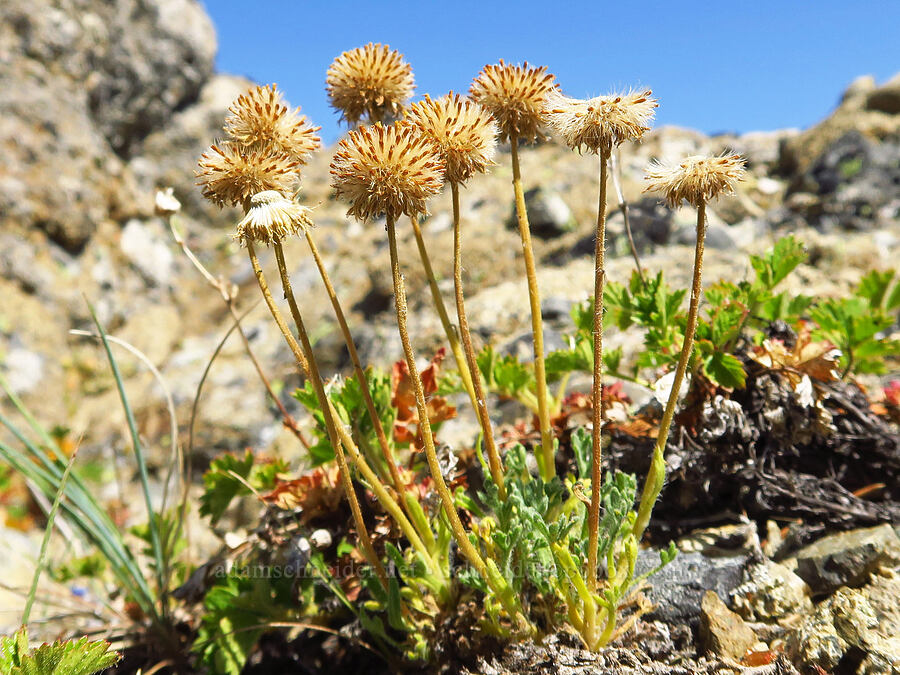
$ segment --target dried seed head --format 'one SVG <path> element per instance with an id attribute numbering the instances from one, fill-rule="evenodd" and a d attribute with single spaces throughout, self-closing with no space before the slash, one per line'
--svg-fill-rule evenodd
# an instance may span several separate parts
<path id="1" fill-rule="evenodd" d="M 412 96 L 414 81 L 411 66 L 404 61 L 402 54 L 386 45 L 370 43 L 364 46 L 344 52 L 333 61 L 326 74 L 326 89 L 331 105 L 342 113 L 342 119 L 355 126 L 365 115 L 370 123 L 385 121 L 388 116 L 397 117 L 406 101 Z"/>
<path id="2" fill-rule="evenodd" d="M 651 90 L 639 92 L 618 93 L 585 100 L 569 98 L 555 92 L 548 96 L 545 110 L 548 124 L 564 141 L 568 147 L 580 150 L 587 148 L 590 152 L 608 154 L 612 148 L 627 140 L 640 139 L 654 116 L 654 111 L 658 104 L 657 100 L 651 97 Z"/>
<path id="3" fill-rule="evenodd" d="M 243 147 L 270 148 L 277 152 L 283 153 L 300 163 L 305 163 L 311 153 L 320 147 L 320 140 L 316 133 L 321 128 L 312 126 L 298 108 L 292 110 L 283 102 L 281 94 L 274 85 L 255 87 L 241 96 L 230 106 L 224 129 L 230 138 Z"/>
<path id="4" fill-rule="evenodd" d="M 545 100 L 549 93 L 557 88 L 553 75 L 546 72 L 546 67 L 530 67 L 526 61 L 523 65 L 508 65 L 501 59 L 498 65 L 486 65 L 473 82 L 470 88 L 470 96 L 490 112 L 498 124 L 502 140 L 514 136 L 532 143 L 540 134 Z"/>
<path id="5" fill-rule="evenodd" d="M 446 167 L 446 180 L 460 184 L 476 173 L 484 172 L 492 160 L 496 146 L 497 128 L 490 115 L 481 105 L 452 93 L 433 101 L 427 94 L 424 100 L 411 106 L 406 113 L 406 120 L 437 147 Z"/>
<path id="6" fill-rule="evenodd" d="M 664 193 L 667 203 L 674 208 L 683 200 L 697 207 L 721 194 L 733 194 L 736 183 L 743 180 L 745 173 L 744 160 L 740 155 L 727 153 L 717 156 L 689 156 L 676 166 L 669 166 L 656 162 L 649 167 L 646 174 L 647 186 L 644 191 L 659 191 Z"/>
<path id="7" fill-rule="evenodd" d="M 313 225 L 310 215 L 310 210 L 285 197 L 282 193 L 274 190 L 266 190 L 253 195 L 249 201 L 250 206 L 244 218 L 238 223 L 234 237 L 244 245 L 248 242 L 255 242 L 267 244 L 280 241 L 290 235 L 304 232 Z"/>
<path id="8" fill-rule="evenodd" d="M 331 164 L 332 184 L 339 196 L 346 198 L 351 204 L 348 214 L 362 220 L 369 220 L 383 213 L 389 218 L 394 220 L 402 214 L 412 215 L 426 212 L 426 199 L 440 191 L 445 167 L 435 146 L 420 134 L 415 132 L 410 124 L 401 124 L 385 127 L 379 124 L 371 127 L 363 127 L 351 132 L 340 142 Z"/>
<path id="9" fill-rule="evenodd" d="M 268 190 L 290 193 L 294 188 L 298 179 L 298 162 L 287 154 L 274 152 L 268 149 L 252 148 L 246 149 L 233 142 L 225 141 L 211 146 L 199 159 L 198 185 L 202 186 L 204 196 L 218 205 L 243 205 L 255 194 Z"/>

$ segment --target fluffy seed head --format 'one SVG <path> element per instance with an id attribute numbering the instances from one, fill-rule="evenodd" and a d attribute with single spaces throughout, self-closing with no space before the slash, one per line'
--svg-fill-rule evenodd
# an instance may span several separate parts
<path id="1" fill-rule="evenodd" d="M 225 141 L 211 146 L 199 159 L 198 183 L 203 189 L 204 196 L 218 205 L 244 205 L 250 197 L 260 192 L 274 190 L 284 193 L 291 193 L 298 179 L 298 162 L 290 156 L 263 148 L 243 148 L 231 141 Z"/>
<path id="2" fill-rule="evenodd" d="M 546 67 L 530 67 L 527 62 L 521 65 L 508 65 L 501 59 L 497 65 L 486 65 L 473 82 L 470 88 L 470 97 L 486 108 L 493 116 L 499 127 L 502 140 L 515 136 L 532 143 L 540 134 L 545 100 L 549 93 L 557 88 L 554 76 L 548 73 Z"/>
<path id="3" fill-rule="evenodd" d="M 352 131 L 340 142 L 331 164 L 332 184 L 339 196 L 346 198 L 351 204 L 348 214 L 365 221 L 383 214 L 394 220 L 402 214 L 412 215 L 426 212 L 426 199 L 437 193 L 441 188 L 445 166 L 435 146 L 407 123 L 385 127 L 381 124 Z"/>
<path id="4" fill-rule="evenodd" d="M 438 149 L 446 167 L 446 179 L 451 182 L 462 183 L 476 173 L 484 172 L 491 163 L 496 147 L 497 128 L 489 113 L 479 104 L 452 93 L 434 100 L 427 95 L 424 100 L 409 107 L 405 118 L 420 133 L 430 140 Z"/>
<path id="5" fill-rule="evenodd" d="M 411 97 L 414 87 L 414 80 L 411 66 L 404 61 L 402 54 L 386 45 L 370 43 L 364 46 L 344 52 L 333 61 L 326 74 L 326 89 L 331 105 L 342 113 L 342 119 L 355 126 L 365 115 L 370 123 L 385 121 L 388 116 L 397 117 L 406 101 Z"/>
<path id="6" fill-rule="evenodd" d="M 249 200 L 250 206 L 244 218 L 238 223 L 234 237 L 244 245 L 248 242 L 259 242 L 267 245 L 282 240 L 290 235 L 300 233 L 313 226 L 310 216 L 310 210 L 285 197 L 282 193 L 274 190 L 265 190 L 254 195 Z"/>
<path id="7" fill-rule="evenodd" d="M 237 98 L 229 108 L 229 114 L 226 118 L 224 130 L 233 141 L 244 147 L 269 147 L 277 152 L 284 153 L 300 163 L 305 163 L 311 153 L 320 146 L 320 140 L 316 133 L 321 128 L 312 126 L 298 108 L 292 110 L 283 102 L 281 94 L 273 84 L 264 87 L 257 86 Z"/>
<path id="8" fill-rule="evenodd" d="M 650 90 L 638 92 L 617 93 L 585 100 L 570 98 L 555 92 L 548 96 L 545 109 L 548 125 L 563 139 L 567 146 L 580 151 L 585 148 L 594 153 L 608 154 L 612 148 L 627 140 L 638 140 L 647 131 L 658 103 Z"/>
<path id="9" fill-rule="evenodd" d="M 644 191 L 658 191 L 664 193 L 667 203 L 674 208 L 683 200 L 696 207 L 722 194 L 733 194 L 736 183 L 742 181 L 745 175 L 744 160 L 740 155 L 727 153 L 717 156 L 689 156 L 676 166 L 654 163 L 647 169 L 646 178 L 648 183 Z"/>

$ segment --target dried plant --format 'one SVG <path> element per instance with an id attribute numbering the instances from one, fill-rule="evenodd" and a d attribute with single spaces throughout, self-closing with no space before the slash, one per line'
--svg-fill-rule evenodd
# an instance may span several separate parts
<path id="1" fill-rule="evenodd" d="M 306 162 L 311 154 L 320 147 L 321 142 L 316 133 L 320 128 L 310 124 L 299 108 L 292 110 L 284 103 L 281 94 L 274 85 L 256 87 L 238 97 L 229 108 L 229 114 L 226 118 L 224 129 L 229 138 L 244 147 L 267 148 L 286 155 L 301 164 Z"/>
<path id="2" fill-rule="evenodd" d="M 299 179 L 298 171 L 299 162 L 286 154 L 271 151 L 267 148 L 245 148 L 233 141 L 224 141 L 212 145 L 201 157 L 198 163 L 199 170 L 196 174 L 204 196 L 217 205 L 244 206 L 252 196 L 258 193 L 271 190 L 289 194 L 295 189 Z"/>
<path id="3" fill-rule="evenodd" d="M 648 525 L 653 506 L 664 484 L 666 470 L 665 451 L 668 436 L 687 366 L 691 356 L 702 288 L 702 270 L 706 224 L 706 202 L 724 193 L 732 193 L 737 182 L 741 181 L 745 175 L 744 160 L 737 154 L 727 153 L 719 156 L 691 156 L 676 166 L 668 166 L 657 163 L 648 168 L 646 178 L 648 184 L 644 191 L 661 191 L 670 205 L 674 206 L 685 200 L 697 209 L 697 230 L 689 310 L 683 343 L 654 448 L 651 464 L 642 494 L 633 533 L 639 539 Z"/>
<path id="4" fill-rule="evenodd" d="M 454 283 L 459 327 L 469 371 L 475 374 L 473 381 L 476 413 L 482 430 L 492 478 L 502 498 L 506 497 L 501 459 L 496 446 L 486 400 L 466 315 L 462 282 L 460 212 L 459 197 L 459 185 L 476 173 L 484 172 L 491 161 L 496 145 L 496 127 L 487 111 L 476 103 L 451 94 L 435 101 L 426 96 L 425 101 L 411 107 L 407 119 L 436 146 L 445 165 L 446 180 L 450 183 L 452 195 L 454 234 Z"/>
<path id="5" fill-rule="evenodd" d="M 546 480 L 555 475 L 555 443 L 551 429 L 549 396 L 547 386 L 541 306 L 533 247 L 524 196 L 518 152 L 519 138 L 532 142 L 539 136 L 547 98 L 556 88 L 554 75 L 547 73 L 546 67 L 532 67 L 527 64 L 513 66 L 501 61 L 496 65 L 486 65 L 470 86 L 470 96 L 492 114 L 499 127 L 501 139 L 509 139 L 517 220 L 522 243 L 531 315 L 538 416 L 541 435 L 541 451 L 538 456 L 538 463 L 542 475 Z"/>
<path id="6" fill-rule="evenodd" d="M 404 61 L 402 54 L 386 45 L 370 43 L 364 46 L 344 52 L 333 61 L 326 74 L 326 89 L 332 106 L 341 112 L 343 120 L 352 125 L 356 125 L 365 117 L 369 123 L 384 122 L 400 114 L 404 105 L 412 95 L 414 88 L 414 80 L 411 66 Z"/>
<path id="7" fill-rule="evenodd" d="M 676 165 L 670 165 L 655 163 L 648 169 L 646 177 L 648 184 L 644 191 L 654 191 L 663 193 L 668 204 L 673 207 L 678 206 L 683 200 L 698 209 L 706 203 L 722 194 L 733 194 L 735 185 L 744 179 L 745 174 L 744 161 L 739 155 L 727 152 L 718 156 L 689 156 Z"/>
<path id="8" fill-rule="evenodd" d="M 310 215 L 310 210 L 285 197 L 280 191 L 268 190 L 253 195 L 249 201 L 249 207 L 244 217 L 237 225 L 234 237 L 246 246 L 247 242 L 255 242 L 267 245 L 279 242 L 289 236 L 304 233 L 313 225 Z"/>
<path id="9" fill-rule="evenodd" d="M 403 214 L 412 215 L 426 213 L 426 200 L 438 192 L 443 182 L 444 165 L 432 144 L 407 126 L 383 126 L 379 124 L 352 131 L 339 144 L 331 164 L 332 183 L 339 196 L 345 198 L 351 205 L 347 214 L 368 222 L 382 214 L 394 221 Z"/>
<path id="10" fill-rule="evenodd" d="M 484 560 L 472 543 L 457 513 L 454 499 L 443 476 L 434 440 L 422 381 L 408 331 L 406 294 L 400 267 L 395 224 L 400 214 L 414 215 L 424 210 L 424 199 L 438 191 L 444 165 L 434 146 L 415 133 L 408 124 L 386 128 L 376 126 L 372 132 L 365 127 L 349 135 L 341 144 L 331 166 L 334 188 L 351 202 L 349 213 L 362 221 L 384 213 L 386 220 L 398 327 L 416 402 L 419 428 L 429 469 L 445 513 L 460 551 L 501 600 L 510 616 L 523 626 L 529 625 L 514 597 L 508 591 L 509 585 L 497 569 Z"/>
<path id="11" fill-rule="evenodd" d="M 593 327 L 592 436 L 592 460 L 591 497 L 589 509 L 588 585 L 592 590 L 597 584 L 597 557 L 600 516 L 603 406 L 602 401 L 603 335 L 603 298 L 606 279 L 605 253 L 607 195 L 607 178 L 612 148 L 628 140 L 639 140 L 647 130 L 657 104 L 650 90 L 640 92 L 619 93 L 583 100 L 568 98 L 555 91 L 548 97 L 546 111 L 548 122 L 570 148 L 581 151 L 585 149 L 599 156 L 600 170 L 599 202 L 595 238 L 595 273 Z"/>
<path id="12" fill-rule="evenodd" d="M 545 67 L 532 67 L 526 62 L 521 65 L 506 64 L 501 58 L 498 64 L 485 66 L 470 86 L 470 96 L 492 114 L 499 127 L 501 140 L 514 138 L 528 142 L 532 142 L 542 135 L 543 114 L 547 97 L 556 89 L 555 78 Z"/>

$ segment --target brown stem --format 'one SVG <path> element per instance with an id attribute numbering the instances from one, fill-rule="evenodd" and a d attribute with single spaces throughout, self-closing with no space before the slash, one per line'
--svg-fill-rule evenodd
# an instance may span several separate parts
<path id="1" fill-rule="evenodd" d="M 645 285 L 645 278 L 633 237 L 629 216 L 629 207 L 624 195 L 620 182 L 619 174 L 618 151 L 615 151 L 610 155 L 611 171 L 614 188 L 616 192 L 618 201 L 618 205 L 623 215 L 624 224 L 631 252 L 634 260 L 641 284 Z"/>
<path id="2" fill-rule="evenodd" d="M 395 219 L 388 215 L 386 224 L 388 234 L 398 327 L 410 377 L 413 385 L 417 409 L 419 430 L 423 441 L 426 457 L 432 477 L 455 538 L 460 549 L 465 556 L 485 580 L 490 579 L 486 564 L 470 541 L 467 533 L 457 513 L 453 497 L 444 480 L 437 457 L 423 388 L 407 328 L 407 307 L 404 283 L 400 270 L 395 227 Z"/>
<path id="3" fill-rule="evenodd" d="M 454 241 L 454 279 L 456 306 L 460 332 L 467 361 L 470 371 L 478 373 L 475 350 L 473 346 L 465 308 L 462 282 L 459 186 L 455 181 L 450 183 L 452 196 Z M 480 375 L 473 379 L 476 401 L 476 411 L 483 434 L 491 476 L 498 489 L 501 500 L 506 500 L 506 491 L 504 483 L 502 465 L 493 435 L 492 425 L 487 407 L 486 398 Z"/>
<path id="4" fill-rule="evenodd" d="M 662 488 L 665 479 L 666 467 L 664 453 L 681 386 L 691 355 L 696 327 L 700 298 L 702 290 L 701 280 L 706 226 L 705 202 L 699 202 L 697 219 L 697 232 L 691 293 L 689 311 L 683 344 L 671 389 L 664 412 L 655 446 L 650 469 L 643 489 L 637 517 L 632 531 L 638 542 L 649 522 L 653 506 Z"/>
<path id="5" fill-rule="evenodd" d="M 380 482 L 377 476 L 356 448 L 352 438 L 343 425 L 337 425 L 337 432 L 344 447 L 381 504 L 395 520 L 413 547 L 422 554 L 435 574 L 442 579 L 442 572 L 439 565 L 435 560 L 402 510 Z M 281 312 L 273 300 L 262 270 L 254 251 L 250 258 L 261 289 L 271 313 L 282 334 L 295 356 L 299 355 L 298 363 L 307 379 L 311 379 L 306 359 L 295 338 L 288 328 Z M 332 418 L 338 416 L 330 400 L 328 405 Z"/>
<path id="6" fill-rule="evenodd" d="M 426 275 L 434 303 L 455 360 L 463 385 L 469 396 L 473 409 L 477 409 L 476 397 L 472 381 L 472 376 L 460 343 L 459 335 L 450 321 L 448 313 L 435 276 L 425 244 L 418 216 L 412 215 L 410 219 L 419 253 Z"/>
<path id="7" fill-rule="evenodd" d="M 534 364 L 538 405 L 538 413 L 541 436 L 541 452 L 537 458 L 543 479 L 548 480 L 556 474 L 555 465 L 555 456 L 550 421 L 549 404 L 546 380 L 542 320 L 540 296 L 537 280 L 535 261 L 522 184 L 518 152 L 518 137 L 511 134 L 510 141 L 513 175 L 513 181 L 517 218 L 525 263 L 532 323 L 534 354 Z"/>
<path id="8" fill-rule="evenodd" d="M 273 390 L 270 383 L 253 351 L 235 307 L 236 289 L 228 290 L 222 278 L 216 279 L 199 260 L 176 229 L 173 215 L 168 218 L 169 227 L 175 241 L 189 260 L 209 284 L 219 292 L 228 307 L 229 311 L 233 318 L 245 350 L 267 392 L 278 408 L 283 419 L 283 423 L 298 439 L 305 448 L 309 450 L 309 444 L 301 432 L 297 423 L 287 410 Z"/>
<path id="9" fill-rule="evenodd" d="M 320 376 L 317 362 L 310 343 L 308 335 L 293 294 L 280 242 L 275 242 L 274 247 L 276 259 L 281 277 L 284 294 L 287 300 L 301 341 L 303 351 L 306 357 L 308 378 L 312 384 L 322 412 L 330 442 L 335 451 L 343 486 L 348 500 L 360 543 L 366 558 L 375 571 L 385 589 L 388 587 L 387 575 L 372 544 L 351 479 L 349 468 L 337 430 L 330 403 Z M 247 247 L 256 270 L 259 266 L 252 242 L 247 241 Z"/>
<path id="10" fill-rule="evenodd" d="M 404 490 L 404 484 L 401 477 L 383 426 L 372 399 L 367 380 L 353 339 L 344 313 L 321 256 L 309 230 L 307 230 L 306 235 L 307 242 L 329 297 L 341 330 L 368 413 L 374 426 L 377 438 L 389 470 L 390 476 L 395 489 L 401 495 Z"/>
<path id="11" fill-rule="evenodd" d="M 601 149 L 600 158 L 599 197 L 595 247 L 595 267 L 593 335 L 594 360 L 592 390 L 592 456 L 591 479 L 591 498 L 588 517 L 589 531 L 587 580 L 589 589 L 595 590 L 597 582 L 597 564 L 600 511 L 600 498 L 602 475 L 602 428 L 603 408 L 602 404 L 603 334 L 603 296 L 606 276 L 605 271 L 605 245 L 608 159 L 610 153 Z"/>

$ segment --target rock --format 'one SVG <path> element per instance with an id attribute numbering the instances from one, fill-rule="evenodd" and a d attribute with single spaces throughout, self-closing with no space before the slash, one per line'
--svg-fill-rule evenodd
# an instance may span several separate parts
<path id="1" fill-rule="evenodd" d="M 791 615 L 802 614 L 811 611 L 810 589 L 804 581 L 785 566 L 766 559 L 762 563 L 751 566 L 745 571 L 743 582 L 732 590 L 732 605 L 737 613 L 747 620 L 772 622 L 781 620 Z"/>
<path id="2" fill-rule="evenodd" d="M 803 174 L 827 147 L 851 130 L 855 130 L 871 141 L 881 141 L 897 136 L 900 131 L 900 116 L 887 112 L 879 107 L 890 107 L 894 99 L 898 77 L 894 76 L 882 89 L 886 90 L 881 94 L 881 89 L 870 90 L 871 81 L 862 79 L 855 81 L 835 111 L 823 121 L 798 135 L 782 141 L 777 170 L 784 175 Z"/>
<path id="3" fill-rule="evenodd" d="M 742 618 L 728 608 L 714 591 L 706 591 L 702 597 L 700 621 L 700 637 L 703 648 L 718 655 L 740 661 L 749 649 L 757 642 L 757 638 L 753 630 L 745 624 Z"/>
<path id="4" fill-rule="evenodd" d="M 813 669 L 817 666 L 827 672 L 840 668 L 839 672 L 873 675 L 894 675 L 900 672 L 900 636 L 886 634 L 877 614 L 864 592 L 855 589 L 843 588 L 818 606 L 815 611 L 788 639 L 788 648 L 795 660 L 807 668 Z"/>
<path id="5" fill-rule="evenodd" d="M 5 356 L 4 363 L 6 372 L 5 376 L 10 388 L 14 393 L 21 394 L 33 391 L 37 388 L 44 374 L 44 357 L 34 352 L 21 348 L 12 348 Z"/>
<path id="6" fill-rule="evenodd" d="M 652 251 L 654 247 L 668 244 L 672 233 L 673 211 L 664 202 L 655 197 L 645 197 L 629 205 L 628 215 L 635 247 L 640 254 Z M 607 247 L 608 255 L 623 256 L 631 256 L 630 246 L 624 224 L 624 217 L 619 209 L 611 209 L 608 214 L 607 227 Z M 570 250 L 567 255 L 568 259 L 584 256 L 594 257 L 595 235 L 593 231 L 589 235 L 582 237 Z"/>
<path id="7" fill-rule="evenodd" d="M 128 165 L 142 194 L 153 194 L 157 188 L 173 187 L 175 195 L 183 207 L 183 214 L 204 224 L 232 227 L 236 221 L 237 209 L 220 209 L 204 199 L 197 188 L 193 170 L 200 155 L 215 139 L 221 137 L 224 117 L 228 107 L 235 98 L 252 86 L 251 82 L 244 78 L 225 75 L 215 75 L 201 89 L 197 101 L 192 105 L 175 113 L 166 125 L 150 134 L 143 142 L 140 154 L 132 157 Z"/>
<path id="8" fill-rule="evenodd" d="M 837 228 L 858 230 L 884 227 L 894 221 L 900 210 L 900 141 L 885 141 L 877 144 L 867 139 L 859 131 L 851 130 L 828 147 L 813 163 L 808 170 L 794 180 L 788 192 L 788 204 L 796 193 L 815 195 L 816 199 L 802 206 L 803 215 L 814 225 L 825 230 Z"/>
<path id="9" fill-rule="evenodd" d="M 170 285 L 174 264 L 174 256 L 169 241 L 158 222 L 143 222 L 137 219 L 133 219 L 128 222 L 123 230 L 120 244 L 122 252 L 148 282 L 156 286 L 164 287 Z"/>
<path id="10" fill-rule="evenodd" d="M 882 112 L 894 115 L 900 114 L 900 72 L 882 86 L 868 93 L 866 100 L 865 107 L 869 110 Z"/>
<path id="11" fill-rule="evenodd" d="M 540 187 L 536 187 L 525 192 L 525 200 L 531 232 L 535 236 L 547 239 L 559 236 L 575 229 L 577 225 L 571 210 L 560 194 L 554 191 Z M 514 230 L 518 227 L 515 208 L 513 204 L 507 222 L 507 227 Z"/>
<path id="12" fill-rule="evenodd" d="M 827 594 L 843 586 L 858 587 L 864 584 L 872 573 L 882 566 L 886 567 L 900 565 L 900 539 L 888 523 L 877 527 L 839 533 L 825 537 L 802 549 L 796 554 L 797 574 L 807 582 L 815 594 Z"/>
<path id="13" fill-rule="evenodd" d="M 699 553 L 679 553 L 674 560 L 650 578 L 651 589 L 645 594 L 657 607 L 647 617 L 671 623 L 689 623 L 696 626 L 700 617 L 702 597 L 706 591 L 714 591 L 719 597 L 727 597 L 740 581 L 743 568 L 747 560 L 747 556 L 739 556 L 719 558 L 708 558 Z M 639 552 L 635 570 L 636 575 L 645 573 L 659 564 L 659 552 L 651 549 L 644 549 Z"/>

